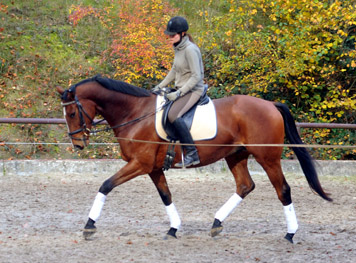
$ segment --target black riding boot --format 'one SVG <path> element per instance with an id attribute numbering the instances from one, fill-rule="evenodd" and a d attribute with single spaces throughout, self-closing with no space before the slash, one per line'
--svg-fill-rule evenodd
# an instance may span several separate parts
<path id="1" fill-rule="evenodd" d="M 201 163 L 200 162 L 198 154 L 198 153 L 191 135 L 190 132 L 182 118 L 178 118 L 172 123 L 176 130 L 179 140 L 182 144 L 191 144 L 189 145 L 182 145 L 184 151 L 185 149 L 184 161 L 177 164 L 176 163 L 176 167 L 183 167 L 183 162 L 185 167 L 187 167 Z"/>

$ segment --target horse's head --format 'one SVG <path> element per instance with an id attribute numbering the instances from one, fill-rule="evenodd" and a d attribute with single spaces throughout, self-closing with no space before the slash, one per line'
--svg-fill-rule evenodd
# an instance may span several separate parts
<path id="1" fill-rule="evenodd" d="M 89 144 L 89 139 L 90 131 L 95 115 L 95 108 L 90 101 L 83 99 L 79 99 L 76 93 L 76 87 L 65 90 L 61 87 L 57 87 L 57 90 L 61 96 L 62 103 L 64 116 L 67 124 L 68 130 L 68 135 L 70 136 L 73 146 L 78 149 L 82 149 Z"/>

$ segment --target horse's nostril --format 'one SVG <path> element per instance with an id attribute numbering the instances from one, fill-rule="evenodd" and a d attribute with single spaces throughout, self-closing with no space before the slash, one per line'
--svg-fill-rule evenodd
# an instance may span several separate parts
<path id="1" fill-rule="evenodd" d="M 85 148 L 83 146 L 79 145 L 75 145 L 73 146 L 77 149 L 82 150 Z"/>

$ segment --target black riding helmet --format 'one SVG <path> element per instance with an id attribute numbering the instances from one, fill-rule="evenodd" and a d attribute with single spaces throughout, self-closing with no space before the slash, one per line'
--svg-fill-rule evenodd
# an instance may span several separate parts
<path id="1" fill-rule="evenodd" d="M 175 35 L 175 34 L 184 32 L 188 31 L 189 27 L 187 20 L 184 17 L 178 16 L 171 18 L 167 25 L 167 29 L 163 32 L 167 35 Z"/>

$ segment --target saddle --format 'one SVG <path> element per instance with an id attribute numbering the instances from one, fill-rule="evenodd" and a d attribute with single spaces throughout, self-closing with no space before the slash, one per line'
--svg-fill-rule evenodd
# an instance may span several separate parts
<path id="1" fill-rule="evenodd" d="M 209 86 L 205 85 L 203 94 L 200 99 L 189 111 L 185 113 L 182 117 L 190 131 L 194 140 L 205 140 L 212 139 L 216 136 L 217 130 L 217 123 L 216 116 L 215 107 L 212 101 L 207 94 L 207 87 Z M 156 116 L 155 125 L 157 134 L 163 139 L 167 141 L 177 141 L 178 137 L 173 126 L 168 119 L 168 113 L 173 103 L 173 101 L 167 103 L 163 96 L 157 96 L 157 102 L 156 106 L 157 110 L 164 105 L 163 109 L 157 112 Z"/>
<path id="2" fill-rule="evenodd" d="M 204 105 L 208 103 L 209 102 L 209 98 L 207 95 L 207 90 L 208 86 L 206 84 L 204 87 L 204 91 L 200 98 L 198 102 L 189 109 L 182 117 L 182 118 L 190 131 L 192 124 L 194 116 L 196 110 L 198 105 Z M 168 114 L 171 107 L 174 102 L 175 101 L 170 101 L 163 110 L 162 123 L 163 128 L 167 134 L 167 139 L 176 141 L 180 138 L 176 135 L 175 129 L 173 125 L 168 119 Z"/>

